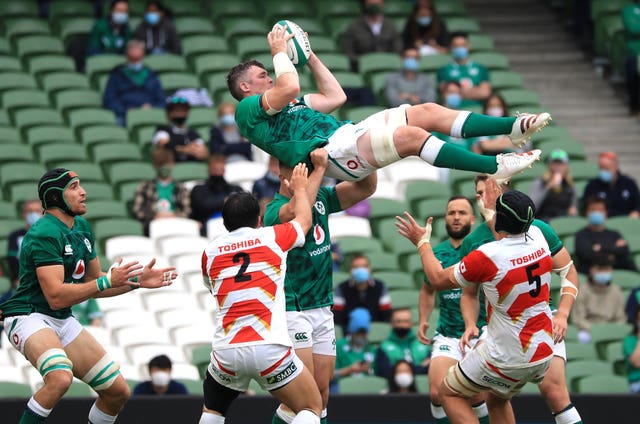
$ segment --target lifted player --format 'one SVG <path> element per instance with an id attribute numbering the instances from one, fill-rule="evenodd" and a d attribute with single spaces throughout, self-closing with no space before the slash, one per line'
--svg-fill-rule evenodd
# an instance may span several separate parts
<path id="1" fill-rule="evenodd" d="M 283 27 L 275 26 L 267 37 L 273 59 L 276 78 L 275 84 L 262 64 L 256 61 L 242 63 L 232 68 L 227 77 L 228 87 L 233 97 L 240 101 L 236 110 L 236 121 L 241 132 L 249 141 L 277 158 L 289 167 L 301 161 L 309 164 L 309 153 L 320 146 L 328 150 L 330 161 L 326 175 L 346 181 L 360 180 L 376 170 L 408 156 L 417 156 L 434 166 L 488 173 L 501 180 L 506 180 L 530 166 L 541 155 L 539 150 L 518 154 L 501 154 L 497 156 L 478 155 L 438 139 L 430 131 L 466 138 L 487 135 L 508 134 L 515 145 L 520 145 L 547 124 L 550 119 L 549 114 L 522 114 L 515 117 L 493 117 L 462 111 L 454 111 L 433 103 L 427 103 L 414 106 L 404 105 L 377 113 L 354 125 L 348 121 L 339 121 L 330 114 L 346 101 L 346 96 L 338 81 L 314 53 L 309 56 L 308 65 L 315 79 L 319 93 L 300 96 L 300 85 L 296 69 L 286 54 L 288 40 L 294 36 Z"/>

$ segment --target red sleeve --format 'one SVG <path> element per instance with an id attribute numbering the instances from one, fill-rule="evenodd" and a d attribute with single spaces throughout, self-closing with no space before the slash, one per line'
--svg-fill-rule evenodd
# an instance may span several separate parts
<path id="1" fill-rule="evenodd" d="M 294 247 L 299 239 L 301 237 L 304 242 L 304 234 L 303 236 L 299 224 L 292 221 L 286 223 L 274 225 L 273 228 L 275 235 L 275 239 L 276 243 L 283 251 L 287 251 Z"/>
<path id="2" fill-rule="evenodd" d="M 480 283 L 490 281 L 496 276 L 498 269 L 491 259 L 485 255 L 481 250 L 474 250 L 464 257 L 458 265 L 459 274 L 469 283 Z"/>

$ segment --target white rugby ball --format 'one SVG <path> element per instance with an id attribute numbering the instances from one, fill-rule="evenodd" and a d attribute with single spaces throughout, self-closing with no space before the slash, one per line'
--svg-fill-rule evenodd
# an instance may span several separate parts
<path id="1" fill-rule="evenodd" d="M 298 68 L 305 66 L 311 54 L 311 49 L 308 37 L 300 26 L 289 20 L 280 20 L 273 26 L 287 26 L 287 32 L 290 34 L 294 34 L 294 37 L 287 42 L 287 54 L 294 65 Z"/>

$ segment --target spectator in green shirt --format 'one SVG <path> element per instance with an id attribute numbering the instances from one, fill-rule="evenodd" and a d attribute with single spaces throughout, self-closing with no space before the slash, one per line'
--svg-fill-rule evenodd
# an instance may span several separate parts
<path id="1" fill-rule="evenodd" d="M 334 383 L 340 378 L 351 376 L 357 376 L 373 374 L 373 364 L 375 357 L 375 347 L 369 343 L 368 337 L 368 333 L 370 329 L 371 316 L 367 308 L 355 308 L 351 313 L 350 312 L 347 336 L 336 341 L 336 363 L 335 368 Z M 337 392 L 336 387 L 332 382 L 332 392 Z"/>
<path id="2" fill-rule="evenodd" d="M 640 393 L 640 307 L 637 307 L 635 315 L 635 322 L 633 322 L 633 332 L 625 337 L 623 344 L 623 351 L 627 367 L 629 386 L 631 393 Z"/>
<path id="3" fill-rule="evenodd" d="M 102 326 L 102 321 L 103 315 L 95 298 L 90 298 L 82 302 L 72 306 L 72 315 L 84 326 L 94 326 L 98 327 Z"/>
<path id="4" fill-rule="evenodd" d="M 128 24 L 129 20 L 129 2 L 125 0 L 113 0 L 111 3 L 109 16 L 99 19 L 95 22 L 90 34 L 87 53 L 89 56 L 108 53 L 113 54 L 123 54 L 127 42 L 131 37 L 131 31 Z"/>
<path id="5" fill-rule="evenodd" d="M 469 55 L 470 49 L 470 45 L 468 35 L 462 32 L 456 32 L 451 35 L 450 51 L 454 61 L 444 66 L 437 71 L 437 77 L 441 91 L 443 88 L 443 84 L 448 81 L 455 81 L 459 83 L 461 87 L 462 103 L 458 106 L 463 109 L 473 106 L 481 106 L 483 101 L 491 95 L 492 87 L 489 81 L 489 72 L 486 67 L 471 60 Z"/>

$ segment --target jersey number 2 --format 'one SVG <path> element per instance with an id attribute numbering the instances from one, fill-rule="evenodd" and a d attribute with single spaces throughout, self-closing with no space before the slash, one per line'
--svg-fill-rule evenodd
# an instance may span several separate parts
<path id="1" fill-rule="evenodd" d="M 540 267 L 540 263 L 534 263 L 534 264 L 527 266 L 525 269 L 527 275 L 528 281 L 530 285 L 535 284 L 535 288 L 531 289 L 529 293 L 531 297 L 536 297 L 540 294 L 541 288 L 541 277 L 538 275 L 533 275 L 533 271 Z"/>
<path id="2" fill-rule="evenodd" d="M 250 258 L 249 254 L 243 252 L 239 252 L 233 256 L 233 262 L 236 263 L 242 261 L 240 268 L 234 279 L 236 283 L 246 282 L 251 280 L 252 278 L 250 274 L 246 274 L 246 271 L 250 263 Z"/>

